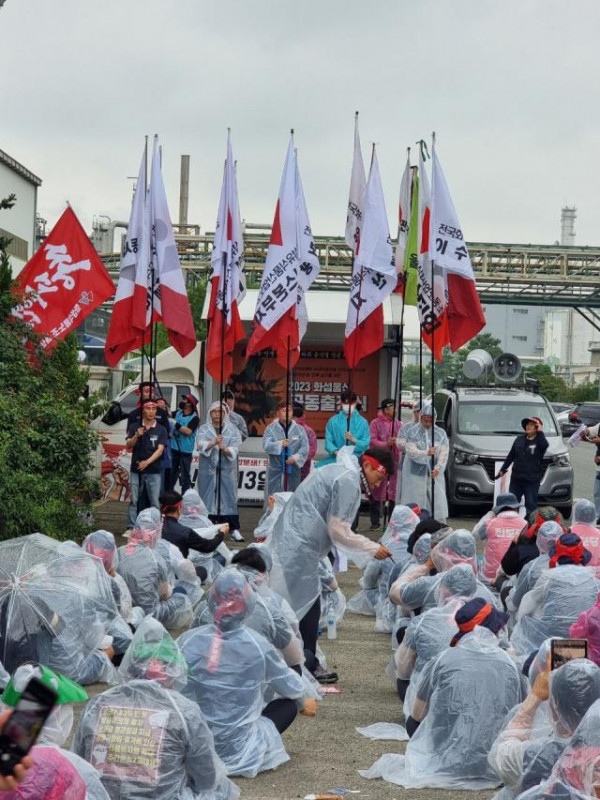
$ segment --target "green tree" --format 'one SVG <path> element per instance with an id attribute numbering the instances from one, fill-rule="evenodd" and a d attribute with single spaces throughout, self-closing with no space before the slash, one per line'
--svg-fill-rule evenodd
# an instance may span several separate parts
<path id="1" fill-rule="evenodd" d="M 51 355 L 43 352 L 30 329 L 9 314 L 16 303 L 10 265 L 6 250 L 9 240 L 0 237 L 0 431 L 0 540 L 39 531 L 58 539 L 77 539 L 86 533 L 85 516 L 91 500 L 90 461 L 96 439 L 88 427 L 88 402 L 82 397 L 89 375 L 78 366 L 75 336 L 59 343 Z M 0 208 L 10 208 L 16 199 L 12 197 L 0 202 Z"/>
<path id="2" fill-rule="evenodd" d="M 599 397 L 599 390 L 598 381 L 593 382 L 587 381 L 586 382 L 574 387 L 570 390 L 568 400 L 574 403 L 589 401 L 598 401 Z"/>
<path id="3" fill-rule="evenodd" d="M 564 380 L 553 373 L 551 367 L 545 364 L 539 364 L 527 369 L 527 376 L 535 379 L 539 381 L 540 389 L 540 393 L 552 402 L 559 402 L 568 399 L 570 392 L 569 388 Z"/>

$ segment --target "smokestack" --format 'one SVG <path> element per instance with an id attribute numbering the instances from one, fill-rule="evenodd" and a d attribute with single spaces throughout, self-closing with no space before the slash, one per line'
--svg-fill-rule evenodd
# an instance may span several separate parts
<path id="1" fill-rule="evenodd" d="M 574 225 L 577 214 L 576 211 L 576 207 L 565 206 L 561 210 L 561 246 L 575 246 L 575 230 Z"/>
<path id="2" fill-rule="evenodd" d="M 179 227 L 187 225 L 188 219 L 189 185 L 189 173 L 190 155 L 181 155 L 180 191 L 179 214 Z"/>

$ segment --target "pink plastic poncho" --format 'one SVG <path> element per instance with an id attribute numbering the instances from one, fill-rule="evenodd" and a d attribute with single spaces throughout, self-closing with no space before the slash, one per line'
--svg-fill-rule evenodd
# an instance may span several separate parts
<path id="1" fill-rule="evenodd" d="M 51 747 L 34 747 L 31 752 L 34 763 L 25 780 L 13 791 L 0 791 L 0 800 L 85 800 L 87 789 L 83 779 L 67 759 L 58 749 Z"/>
<path id="2" fill-rule="evenodd" d="M 380 448 L 389 452 L 390 448 L 388 443 L 388 439 L 393 436 L 398 437 L 402 424 L 398 419 L 394 420 L 394 424 L 392 429 L 392 421 L 384 412 L 380 411 L 377 416 L 370 424 L 370 446 Z M 373 490 L 373 499 L 380 501 L 388 499 L 394 500 L 396 496 L 397 476 L 400 452 L 397 446 L 392 446 L 391 453 L 395 467 L 395 473 L 389 481 L 383 481 L 377 488 Z"/>
<path id="3" fill-rule="evenodd" d="M 527 524 L 517 511 L 509 510 L 502 512 L 486 523 L 484 530 L 485 540 L 482 574 L 484 579 L 490 583 L 494 581 L 502 560 L 511 543 Z"/>
<path id="4" fill-rule="evenodd" d="M 583 638 L 588 640 L 588 658 L 600 666 L 600 593 L 595 604 L 590 608 L 582 612 L 574 623 L 570 626 L 570 636 L 573 638 Z"/>

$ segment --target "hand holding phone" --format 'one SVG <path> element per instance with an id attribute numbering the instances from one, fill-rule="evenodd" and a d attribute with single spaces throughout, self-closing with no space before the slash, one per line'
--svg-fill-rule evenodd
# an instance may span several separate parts
<path id="1" fill-rule="evenodd" d="M 0 732 L 0 774 L 9 780 L 17 778 L 21 772 L 21 768 L 26 765 L 24 760 L 36 741 L 57 700 L 56 692 L 37 678 L 33 677 L 23 691 L 20 698 L 13 711 L 9 712 Z"/>

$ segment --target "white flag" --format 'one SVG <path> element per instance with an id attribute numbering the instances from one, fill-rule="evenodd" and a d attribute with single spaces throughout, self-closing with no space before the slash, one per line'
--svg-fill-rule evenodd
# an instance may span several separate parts
<path id="1" fill-rule="evenodd" d="M 411 210 L 411 176 L 410 151 L 409 151 L 405 168 L 402 177 L 400 186 L 398 224 L 398 239 L 395 257 L 396 272 L 399 274 L 404 271 L 404 264 Z"/>
<path id="2" fill-rule="evenodd" d="M 396 285 L 397 278 L 383 190 L 376 154 L 374 149 L 369 176 L 365 194 L 363 221 L 360 239 L 360 249 L 356 256 L 352 280 L 345 333 L 346 338 L 391 294 Z"/>
<path id="3" fill-rule="evenodd" d="M 345 241 L 355 254 L 359 251 L 361 232 L 363 221 L 363 207 L 366 188 L 366 178 L 358 128 L 358 111 L 355 116 L 354 146 L 353 159 L 346 224 Z"/>
<path id="4" fill-rule="evenodd" d="M 119 280 L 114 304 L 134 294 L 131 320 L 131 324 L 140 330 L 146 330 L 146 312 L 149 290 L 150 241 L 147 215 L 146 162 L 146 148 L 141 160 L 121 262 Z"/>
<path id="5" fill-rule="evenodd" d="M 211 269 L 208 281 L 213 285 L 213 279 L 219 277 L 216 301 L 216 308 L 222 311 L 225 309 L 227 317 L 227 324 L 231 324 L 233 302 L 240 304 L 245 295 L 246 287 L 244 268 L 244 245 L 238 195 L 237 180 L 230 133 L 228 131 L 227 154 L 224 170 L 223 182 L 215 231 L 213 249 L 211 256 Z M 223 292 L 224 287 L 226 291 L 223 299 Z"/>
<path id="6" fill-rule="evenodd" d="M 301 341 L 306 332 L 308 321 L 305 294 L 319 274 L 320 265 L 313 237 L 300 174 L 297 161 L 296 153 L 296 189 L 297 211 L 297 231 L 299 263 L 298 270 L 298 288 L 296 312 L 299 328 L 299 341 Z"/>

